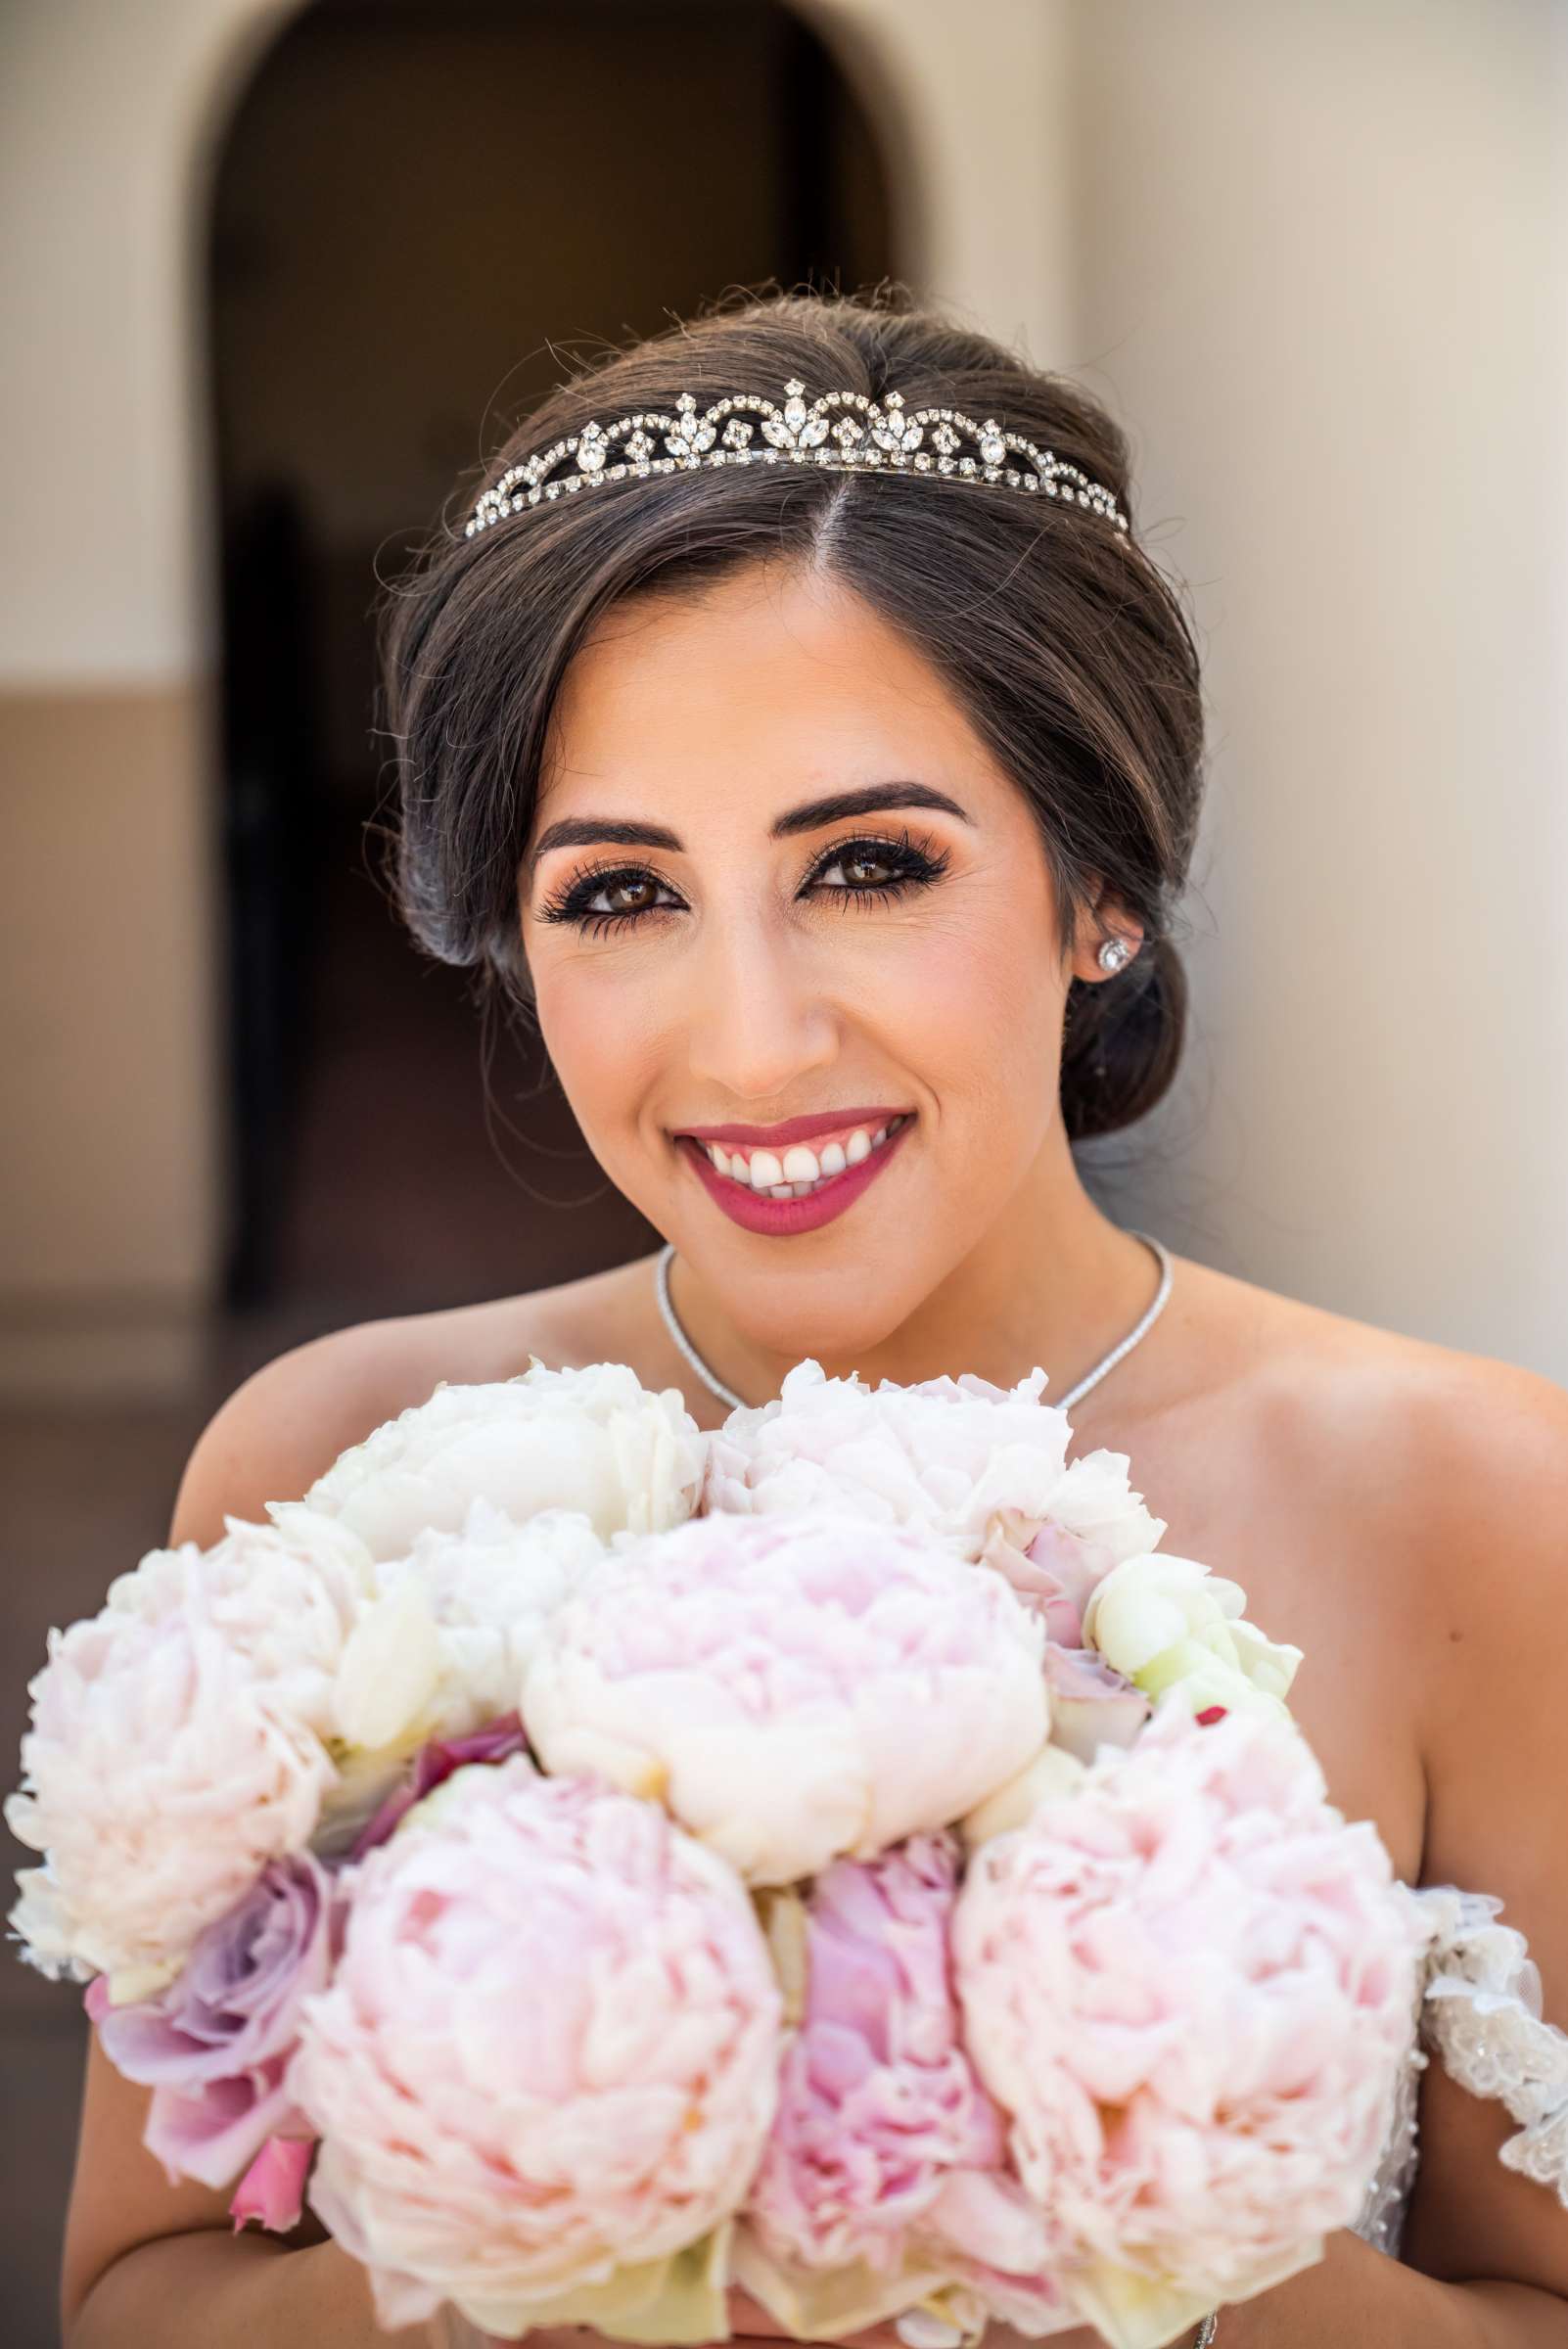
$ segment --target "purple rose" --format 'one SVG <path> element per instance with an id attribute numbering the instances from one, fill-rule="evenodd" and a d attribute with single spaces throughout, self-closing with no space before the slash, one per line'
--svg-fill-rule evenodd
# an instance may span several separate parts
<path id="1" fill-rule="evenodd" d="M 1102 1543 L 1089 1540 L 1055 1523 L 1046 1522 L 1028 1544 L 1022 1561 L 1008 1576 L 1023 1596 L 1043 1616 L 1049 1637 L 1062 1647 L 1079 1648 L 1083 1641 L 1083 1613 L 1094 1589 L 1116 1562 L 1117 1552 Z"/>
<path id="2" fill-rule="evenodd" d="M 350 1856 L 355 1863 L 390 1838 L 408 1811 L 459 1769 L 474 1764 L 496 1764 L 527 1750 L 520 1716 L 515 1712 L 493 1719 L 475 1731 L 455 1739 L 432 1739 L 420 1749 L 402 1784 L 389 1794 L 357 1837 Z"/>
<path id="3" fill-rule="evenodd" d="M 155 2090 L 143 2141 L 173 2180 L 181 2175 L 217 2188 L 246 2169 L 270 2137 L 286 2133 L 306 2137 L 314 2134 L 288 2098 L 285 2082 L 303 1999 L 326 1987 L 334 1960 L 334 1891 L 331 1877 L 315 1859 L 304 1855 L 269 1862 L 248 1896 L 199 1936 L 180 1975 L 151 2000 L 112 2006 L 102 1977 L 91 1986 L 87 2004 L 107 2054 L 123 2076 Z"/>
<path id="4" fill-rule="evenodd" d="M 1100 1745 L 1131 1746 L 1152 1710 L 1148 1698 L 1128 1679 L 1109 1665 L 1093 1648 L 1062 1645 L 1048 1638 L 1044 1656 L 1044 1673 L 1050 1699 L 1051 1741 L 1086 1764 L 1092 1762 Z"/>

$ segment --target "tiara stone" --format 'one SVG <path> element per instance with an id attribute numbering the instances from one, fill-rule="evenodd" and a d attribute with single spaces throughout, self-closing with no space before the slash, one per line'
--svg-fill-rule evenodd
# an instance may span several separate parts
<path id="1" fill-rule="evenodd" d="M 674 414 L 638 412 L 602 427 L 596 420 L 510 468 L 480 494 L 464 531 L 470 537 L 541 502 L 613 481 L 735 464 L 796 462 L 837 471 L 937 472 L 956 481 L 982 483 L 1080 505 L 1128 534 L 1130 527 L 1112 492 L 1074 466 L 989 417 L 983 423 L 945 405 L 906 411 L 902 393 L 890 390 L 880 403 L 858 392 L 828 392 L 807 405 L 804 381 L 789 378 L 782 406 L 760 394 L 730 394 L 700 410 L 693 392 L 678 395 Z"/>

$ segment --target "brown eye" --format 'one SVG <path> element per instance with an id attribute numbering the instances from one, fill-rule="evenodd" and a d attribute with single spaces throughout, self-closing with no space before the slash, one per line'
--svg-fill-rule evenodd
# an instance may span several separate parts
<path id="1" fill-rule="evenodd" d="M 916 843 L 905 833 L 895 843 L 868 837 L 843 842 L 826 852 L 814 869 L 809 887 L 822 897 L 846 904 L 868 905 L 897 898 L 911 890 L 938 880 L 946 868 L 948 855 L 930 853 L 930 843 Z"/>
<path id="2" fill-rule="evenodd" d="M 635 913 L 647 910 L 657 892 L 658 885 L 648 876 L 626 876 L 603 885 L 601 894 L 610 900 L 620 898 L 623 901 L 619 904 L 612 902 L 607 910 L 622 913 Z"/>
<path id="3" fill-rule="evenodd" d="M 539 909 L 541 921 L 574 925 L 588 935 L 602 937 L 633 928 L 648 917 L 671 909 L 660 898 L 670 896 L 667 884 L 647 868 L 624 866 L 598 867 L 576 877 L 563 893 L 550 899 Z"/>

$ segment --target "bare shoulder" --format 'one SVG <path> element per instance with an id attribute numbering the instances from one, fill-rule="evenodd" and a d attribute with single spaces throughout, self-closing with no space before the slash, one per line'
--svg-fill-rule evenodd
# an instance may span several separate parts
<path id="1" fill-rule="evenodd" d="M 1545 1548 L 1568 1568 L 1568 1386 L 1508 1360 L 1382 1328 L 1193 1264 L 1183 1266 L 1194 1359 L 1209 1366 L 1209 1396 L 1217 1411 L 1223 1404 L 1293 1491 L 1314 1487 L 1365 1511 L 1365 1521 L 1406 1544 L 1418 1537 L 1428 1572 L 1509 1525 L 1522 1550 L 1541 1547 L 1529 1538 L 1534 1528 L 1551 1529 Z"/>
<path id="2" fill-rule="evenodd" d="M 535 1356 L 555 1366 L 597 1359 L 591 1343 L 596 1328 L 611 1326 L 615 1275 L 601 1276 L 476 1305 L 369 1320 L 323 1334 L 276 1357 L 247 1378 L 218 1408 L 194 1447 L 176 1497 L 170 1538 L 208 1543 L 222 1536 L 224 1514 L 259 1520 L 268 1500 L 299 1496 L 346 1449 L 406 1408 L 425 1401 L 439 1382 L 478 1383 L 519 1375 Z"/>

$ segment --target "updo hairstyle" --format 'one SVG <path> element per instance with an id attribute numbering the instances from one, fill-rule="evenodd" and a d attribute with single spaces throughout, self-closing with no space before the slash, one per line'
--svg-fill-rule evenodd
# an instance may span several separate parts
<path id="1" fill-rule="evenodd" d="M 389 601 L 384 623 L 385 701 L 399 789 L 392 871 L 399 909 L 421 945 L 438 959 L 472 969 L 517 1007 L 531 1004 L 515 893 L 555 702 L 571 659 L 601 616 L 628 595 L 701 588 L 762 559 L 796 561 L 851 589 L 935 669 L 1036 815 L 1064 940 L 1078 939 L 1099 877 L 1145 933 L 1137 956 L 1110 979 L 1070 983 L 1060 1095 L 1070 1140 L 1116 1132 L 1146 1114 L 1170 1086 L 1181 1049 L 1187 990 L 1169 930 L 1190 862 L 1201 798 L 1202 712 L 1197 651 L 1174 590 L 1137 543 L 1125 434 L 1087 393 L 884 283 L 868 294 L 747 293 L 571 374 L 514 431 Z M 907 410 L 940 403 L 1016 431 L 1110 488 L 1132 526 L 1126 534 L 1084 509 L 933 474 L 859 476 L 782 462 L 655 475 L 538 504 L 468 538 L 462 528 L 480 486 L 586 423 L 637 411 L 671 412 L 684 390 L 703 407 L 725 394 L 756 392 L 780 401 L 792 376 L 812 399 L 828 389 L 901 393 Z"/>

